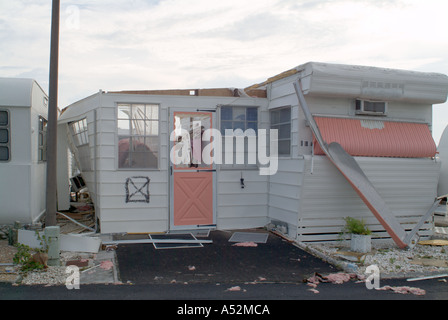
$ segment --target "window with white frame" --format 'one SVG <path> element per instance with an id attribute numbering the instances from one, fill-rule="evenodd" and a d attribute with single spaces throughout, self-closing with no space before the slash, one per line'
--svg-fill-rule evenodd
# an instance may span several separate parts
<path id="1" fill-rule="evenodd" d="M 42 162 L 47 161 L 46 152 L 47 154 L 47 125 L 48 121 L 44 118 L 40 116 L 39 115 L 38 136 L 38 161 Z"/>
<path id="2" fill-rule="evenodd" d="M 75 122 L 69 123 L 70 130 L 73 138 L 73 141 L 76 147 L 79 161 L 83 171 L 91 171 L 91 162 L 89 141 L 87 120 L 88 119 L 84 118 Z"/>
<path id="3" fill-rule="evenodd" d="M 87 121 L 85 117 L 84 119 L 71 123 L 70 126 L 71 127 L 74 140 L 74 142 L 77 147 L 85 145 L 89 143 L 88 136 L 88 132 Z"/>
<path id="4" fill-rule="evenodd" d="M 278 152 L 279 156 L 290 156 L 291 152 L 291 107 L 283 107 L 270 110 L 270 129 L 278 129 Z"/>
<path id="5" fill-rule="evenodd" d="M 159 147 L 159 105 L 155 104 L 119 104 L 117 117 L 118 127 L 118 167 L 121 169 L 131 168 L 136 169 L 158 169 Z"/>
<path id="6" fill-rule="evenodd" d="M 11 157 L 11 151 L 10 153 L 11 148 L 10 135 L 10 121 L 9 112 L 6 110 L 0 110 L 0 162 L 6 162 L 10 161 Z"/>

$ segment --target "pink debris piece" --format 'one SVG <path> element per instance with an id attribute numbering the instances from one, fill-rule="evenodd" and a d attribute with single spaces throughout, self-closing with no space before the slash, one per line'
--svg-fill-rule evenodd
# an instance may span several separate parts
<path id="1" fill-rule="evenodd" d="M 333 274 L 330 274 L 324 278 L 328 281 L 335 284 L 341 284 L 348 281 L 352 278 L 352 276 L 351 274 L 341 273 L 337 273 Z"/>
<path id="2" fill-rule="evenodd" d="M 245 247 L 257 247 L 258 245 L 257 243 L 253 242 L 239 242 L 241 243 L 237 243 L 232 246 Z"/>
<path id="3" fill-rule="evenodd" d="M 101 268 L 105 270 L 109 270 L 113 268 L 114 264 L 110 261 L 102 261 L 100 265 Z"/>
<path id="4" fill-rule="evenodd" d="M 191 271 L 195 271 L 196 269 L 196 267 L 194 266 L 188 266 L 188 270 Z"/>
<path id="5" fill-rule="evenodd" d="M 241 291 L 241 287 L 239 286 L 235 286 L 230 288 L 229 288 L 225 291 L 230 291 L 234 292 L 237 291 Z"/>
<path id="6" fill-rule="evenodd" d="M 314 289 L 307 289 L 310 291 L 316 294 L 320 293 L 318 290 Z"/>
<path id="7" fill-rule="evenodd" d="M 400 287 L 385 286 L 378 289 L 376 290 L 391 290 L 395 292 L 395 293 L 406 294 L 423 295 L 427 294 L 426 293 L 426 291 L 422 289 L 413 287 L 404 286 Z"/>

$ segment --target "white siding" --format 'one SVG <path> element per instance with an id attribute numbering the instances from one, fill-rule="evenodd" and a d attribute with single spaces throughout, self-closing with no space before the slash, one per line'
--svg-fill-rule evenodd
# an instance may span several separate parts
<path id="1" fill-rule="evenodd" d="M 310 172 L 311 158 L 307 158 L 301 197 L 299 218 L 298 241 L 312 241 L 337 240 L 344 223 L 343 218 L 348 216 L 364 219 L 377 237 L 388 237 L 386 232 L 342 175 L 325 156 L 315 156 L 313 173 Z M 440 168 L 439 164 L 430 159 L 367 158 L 355 158 L 361 167 L 405 229 L 410 230 L 420 219 L 432 205 L 436 196 L 437 181 Z M 422 235 L 430 235 L 430 230 L 422 231 Z M 431 226 L 426 224 L 422 229 L 427 229 Z"/>
<path id="2" fill-rule="evenodd" d="M 259 175 L 259 170 L 219 170 L 217 177 L 217 227 L 220 229 L 233 229 L 257 227 L 263 227 L 268 223 L 267 216 L 268 201 L 267 196 L 268 190 L 267 177 Z M 245 188 L 243 189 L 240 182 L 241 175 L 244 179 Z"/>
<path id="3" fill-rule="evenodd" d="M 288 224 L 288 232 L 290 237 L 295 237 L 298 224 L 298 217 L 301 193 L 303 178 L 303 174 L 305 161 L 301 159 L 288 160 L 279 160 L 279 169 L 277 174 L 269 177 L 269 219 L 273 221 L 280 221 Z"/>

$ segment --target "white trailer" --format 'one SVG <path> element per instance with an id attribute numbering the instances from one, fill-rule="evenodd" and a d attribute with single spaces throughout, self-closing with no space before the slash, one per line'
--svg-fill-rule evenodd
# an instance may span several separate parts
<path id="1" fill-rule="evenodd" d="M 448 77 L 441 74 L 310 62 L 270 78 L 265 82 L 240 90 L 221 89 L 100 92 L 68 106 L 59 119 L 59 142 L 66 138 L 94 200 L 102 232 L 161 232 L 186 228 L 215 227 L 219 229 L 258 228 L 271 222 L 290 237 L 299 241 L 324 241 L 337 239 L 344 224 L 344 217 L 364 218 L 376 235 L 385 238 L 389 235 L 343 176 L 331 163 L 319 147 L 300 107 L 293 83 L 300 81 L 309 108 L 327 142 L 337 141 L 357 162 L 407 232 L 411 230 L 432 206 L 437 193 L 440 164 L 436 159 L 436 146 L 431 135 L 432 105 L 446 101 L 448 89 Z M 175 128 L 192 125 L 196 118 L 206 129 L 214 128 L 224 133 L 225 129 L 278 129 L 278 167 L 272 175 L 260 175 L 261 162 L 249 163 L 249 149 L 244 149 L 244 163 L 225 163 L 214 166 L 182 168 L 172 164 L 171 150 L 187 140 L 179 139 Z M 420 234 L 429 235 L 432 227 L 427 223 Z M 240 155 L 235 148 L 233 154 L 222 154 L 234 160 Z M 60 183 L 60 196 L 69 188 Z M 60 158 L 59 167 L 67 175 Z"/>
<path id="2" fill-rule="evenodd" d="M 48 98 L 44 91 L 37 82 L 31 79 L 5 78 L 0 78 L 0 224 L 11 224 L 17 221 L 24 223 L 33 223 L 39 220 L 45 211 L 46 151 L 46 131 L 48 103 Z"/>

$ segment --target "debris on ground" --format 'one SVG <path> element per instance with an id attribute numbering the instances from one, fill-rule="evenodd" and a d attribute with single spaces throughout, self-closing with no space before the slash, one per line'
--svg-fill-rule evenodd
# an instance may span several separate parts
<path id="1" fill-rule="evenodd" d="M 246 292 L 246 290 L 241 288 L 240 286 L 234 286 L 229 288 L 225 291 L 234 292 L 240 292 L 238 291 Z"/>
<path id="2" fill-rule="evenodd" d="M 304 281 L 310 286 L 314 288 L 317 287 L 317 284 L 322 283 L 326 283 L 341 284 L 347 282 L 351 280 L 364 280 L 364 277 L 358 275 L 354 273 L 346 273 L 342 272 L 330 274 L 326 276 L 324 276 L 316 272 L 314 275 Z"/>
<path id="3" fill-rule="evenodd" d="M 316 289 L 319 283 L 325 283 L 342 284 L 351 280 L 356 280 L 363 281 L 365 277 L 352 273 L 338 272 L 340 273 L 334 273 L 324 276 L 318 273 L 316 273 L 312 276 L 305 280 L 304 280 L 311 289 L 307 290 L 317 294 L 320 292 Z"/>
<path id="4" fill-rule="evenodd" d="M 391 290 L 396 293 L 405 294 L 412 294 L 421 296 L 426 294 L 426 291 L 422 289 L 413 287 L 403 286 L 400 287 L 388 286 L 389 285 L 382 287 L 375 290 Z"/>
<path id="5" fill-rule="evenodd" d="M 257 247 L 258 245 L 257 243 L 253 242 L 241 242 L 237 243 L 231 246 L 244 247 Z"/>
<path id="6" fill-rule="evenodd" d="M 448 245 L 448 240 L 438 239 L 433 239 L 431 240 L 427 240 L 418 242 L 419 245 L 423 245 L 440 246 L 444 246 Z"/>
<path id="7" fill-rule="evenodd" d="M 112 261 L 106 260 L 101 262 L 100 267 L 101 268 L 105 270 L 110 270 L 114 267 L 114 263 Z"/>

